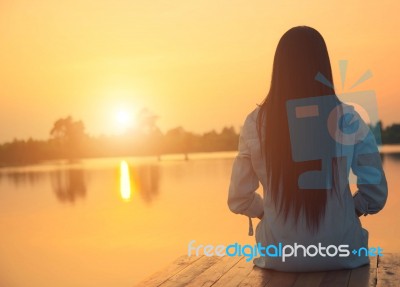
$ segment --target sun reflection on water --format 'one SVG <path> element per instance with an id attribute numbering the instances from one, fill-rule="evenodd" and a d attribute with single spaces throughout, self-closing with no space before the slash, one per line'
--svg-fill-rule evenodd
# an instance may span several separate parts
<path id="1" fill-rule="evenodd" d="M 130 174 L 129 167 L 127 162 L 123 160 L 120 164 L 120 192 L 121 198 L 125 201 L 130 201 L 132 195 L 131 184 L 131 179 Z"/>

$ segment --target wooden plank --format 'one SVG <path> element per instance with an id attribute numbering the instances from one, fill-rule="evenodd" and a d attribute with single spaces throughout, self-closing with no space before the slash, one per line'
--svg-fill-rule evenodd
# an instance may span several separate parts
<path id="1" fill-rule="evenodd" d="M 233 257 L 223 256 L 221 260 L 220 260 L 212 266 L 200 274 L 186 285 L 188 287 L 196 287 L 200 286 L 205 287 L 213 285 L 217 281 L 227 272 L 232 268 L 235 268 L 235 266 L 242 258 L 237 256 Z"/>
<path id="2" fill-rule="evenodd" d="M 378 256 L 373 256 L 375 257 L 369 257 L 370 261 L 369 279 L 369 283 L 368 286 L 373 287 L 375 287 L 377 284 L 377 279 L 378 261 Z"/>
<path id="3" fill-rule="evenodd" d="M 252 261 L 246 262 L 246 260 L 243 256 L 240 261 L 232 268 L 227 272 L 217 281 L 211 286 L 215 287 L 238 286 L 248 275 L 253 269 L 253 263 Z"/>
<path id="4" fill-rule="evenodd" d="M 319 287 L 321 282 L 326 275 L 326 272 L 309 272 L 305 273 L 301 273 L 298 277 L 293 286 L 294 287 L 301 287 L 305 286 L 310 287 Z"/>
<path id="5" fill-rule="evenodd" d="M 257 267 L 258 266 L 253 266 L 253 268 L 246 278 L 237 286 L 242 287 L 251 287 L 255 286 L 256 287 L 258 286 L 263 287 L 269 282 L 273 275 L 274 271 Z"/>
<path id="6" fill-rule="evenodd" d="M 278 287 L 276 286 L 283 287 L 292 287 L 301 273 L 290 272 L 286 272 L 274 271 L 272 277 L 269 281 L 265 286 L 266 287 Z"/>
<path id="7" fill-rule="evenodd" d="M 164 269 L 152 275 L 148 278 L 136 285 L 134 286 L 139 287 L 153 287 L 158 286 L 180 271 L 187 267 L 194 262 L 200 259 L 202 256 L 197 257 L 195 256 L 190 256 L 184 255 L 175 260 L 175 261 Z"/>
<path id="8" fill-rule="evenodd" d="M 351 270 L 338 270 L 326 272 L 308 272 L 304 273 L 282 272 L 259 268 L 254 266 L 252 262 L 246 262 L 245 257 L 232 257 L 226 256 L 222 257 L 190 256 L 182 256 L 162 271 L 156 273 L 146 280 L 136 285 L 139 287 L 147 287 L 194 286 L 238 286 L 243 287 L 247 286 L 280 287 L 316 286 L 331 287 L 341 286 L 356 287 L 400 286 L 400 254 L 386 254 L 382 257 L 370 257 L 370 265 Z"/>
<path id="9" fill-rule="evenodd" d="M 352 270 L 351 273 L 349 280 L 348 287 L 375 287 L 376 285 L 376 268 L 373 267 L 369 265 L 367 265 Z"/>
<path id="10" fill-rule="evenodd" d="M 369 282 L 368 286 L 371 287 L 376 287 L 377 285 L 377 270 L 379 269 L 375 268 L 371 268 L 370 266 L 369 275 Z"/>
<path id="11" fill-rule="evenodd" d="M 210 257 L 202 256 L 199 260 L 195 261 L 186 268 L 177 273 L 159 286 L 164 287 L 169 287 L 173 286 L 176 287 L 181 286 L 185 286 L 200 274 L 212 266 L 220 260 L 221 260 L 221 257 L 215 256 Z"/>
<path id="12" fill-rule="evenodd" d="M 322 280 L 320 284 L 320 286 L 328 287 L 347 286 L 350 276 L 352 270 L 348 269 L 344 269 L 346 270 L 335 270 L 327 272 L 326 273 Z"/>
<path id="13" fill-rule="evenodd" d="M 377 287 L 383 287 L 383 286 L 387 287 L 396 286 L 396 287 L 400 286 L 400 254 L 392 254 L 388 253 L 378 257 L 377 283 Z"/>

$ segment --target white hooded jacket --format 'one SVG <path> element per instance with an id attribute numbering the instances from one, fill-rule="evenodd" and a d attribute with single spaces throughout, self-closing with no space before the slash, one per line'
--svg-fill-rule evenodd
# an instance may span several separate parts
<path id="1" fill-rule="evenodd" d="M 268 188 L 265 161 L 261 154 L 261 149 L 256 127 L 256 123 L 259 107 L 248 115 L 240 134 L 238 154 L 234 161 L 229 189 L 228 206 L 232 212 L 245 215 L 251 218 L 263 216 L 256 229 L 256 241 L 265 247 L 272 245 L 302 245 L 306 247 L 312 245 L 326 247 L 333 245 L 337 247 L 344 245 L 348 246 L 346 256 L 340 257 L 339 253 L 334 256 L 326 256 L 326 249 L 322 255 L 310 256 L 299 248 L 297 256 L 292 255 L 283 261 L 281 256 L 261 256 L 254 260 L 254 264 L 260 267 L 283 271 L 298 272 L 355 268 L 369 263 L 369 257 L 360 252 L 360 256 L 351 252 L 354 250 L 358 251 L 363 248 L 368 248 L 368 232 L 362 228 L 361 223 L 355 211 L 365 215 L 376 213 L 382 209 L 387 199 L 387 185 L 375 139 L 371 133 L 361 140 L 354 137 L 354 144 L 350 147 L 353 158 L 350 162 L 347 172 L 348 178 L 350 168 L 358 179 L 358 190 L 353 198 L 348 184 L 341 190 L 339 195 L 331 193 L 327 196 L 325 214 L 320 223 L 318 231 L 314 233 L 309 232 L 306 226 L 305 218 L 301 217 L 297 222 L 289 216 L 286 222 L 279 216 L 274 204 L 271 199 Z M 363 165 L 371 165 L 383 175 L 379 184 L 360 184 L 363 178 L 370 176 L 367 169 L 359 168 Z M 360 163 L 355 156 L 366 149 L 376 151 L 375 156 L 365 159 L 369 162 Z M 261 182 L 263 190 L 263 198 L 256 192 Z M 333 254 L 335 249 L 331 247 L 329 254 Z M 360 116 L 359 121 L 366 126 Z"/>

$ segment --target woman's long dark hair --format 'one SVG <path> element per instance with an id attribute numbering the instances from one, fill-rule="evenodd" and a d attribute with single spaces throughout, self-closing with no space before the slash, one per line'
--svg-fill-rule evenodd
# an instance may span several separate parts
<path id="1" fill-rule="evenodd" d="M 300 174 L 308 170 L 321 170 L 321 161 L 311 161 L 303 163 L 294 162 L 292 156 L 286 105 L 288 100 L 335 94 L 333 89 L 315 80 L 315 76 L 320 72 L 333 84 L 332 74 L 329 56 L 325 42 L 319 32 L 312 28 L 304 26 L 292 28 L 284 34 L 280 40 L 275 53 L 271 84 L 268 95 L 260 106 L 257 121 L 257 128 L 263 154 L 265 158 L 268 181 L 271 198 L 280 215 L 286 220 L 289 216 L 293 216 L 297 222 L 300 214 L 304 213 L 305 218 L 308 229 L 313 232 L 317 231 L 321 220 L 325 213 L 327 194 L 326 190 L 306 189 L 299 189 L 298 180 Z"/>

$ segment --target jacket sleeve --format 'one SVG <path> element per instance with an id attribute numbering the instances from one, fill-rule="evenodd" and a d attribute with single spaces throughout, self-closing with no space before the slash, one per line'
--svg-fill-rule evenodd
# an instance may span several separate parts
<path id="1" fill-rule="evenodd" d="M 259 180 L 254 170 L 251 161 L 250 152 L 242 132 L 239 138 L 239 152 L 234 161 L 232 171 L 228 199 L 228 206 L 233 213 L 245 215 L 251 217 L 260 217 L 263 213 L 263 201 L 260 195 L 256 191 L 259 186 Z"/>
<path id="2" fill-rule="evenodd" d="M 384 206 L 386 202 L 388 194 L 387 182 L 385 176 L 382 166 L 381 158 L 377 146 L 375 139 L 371 131 L 369 131 L 365 138 L 355 144 L 351 168 L 353 172 L 357 177 L 357 187 L 358 189 L 354 197 L 354 201 L 356 210 L 363 215 L 374 214 L 380 211 Z"/>

